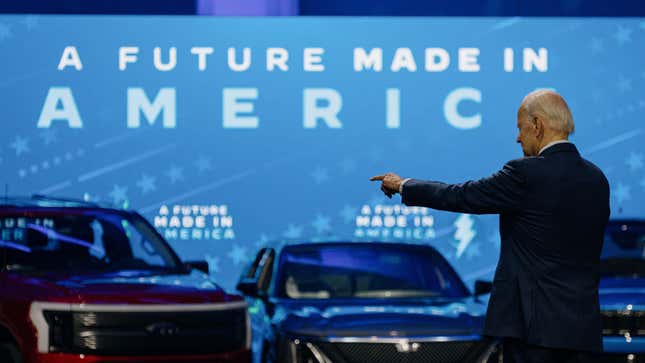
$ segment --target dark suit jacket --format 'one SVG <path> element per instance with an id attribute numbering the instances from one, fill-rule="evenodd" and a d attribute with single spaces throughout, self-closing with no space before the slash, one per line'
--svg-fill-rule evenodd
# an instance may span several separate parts
<path id="1" fill-rule="evenodd" d="M 605 227 L 609 217 L 609 186 L 604 174 L 592 163 L 582 158 L 572 143 L 561 143 L 549 147 L 536 157 L 527 157 L 510 161 L 498 172 L 487 178 L 454 185 L 437 182 L 412 179 L 405 183 L 402 192 L 402 202 L 410 206 L 421 206 L 448 211 L 478 214 L 491 213 L 500 214 L 501 251 L 487 312 L 484 333 L 491 336 L 520 338 L 528 343 L 548 347 L 595 351 L 602 351 L 601 324 L 598 299 L 599 261 Z"/>

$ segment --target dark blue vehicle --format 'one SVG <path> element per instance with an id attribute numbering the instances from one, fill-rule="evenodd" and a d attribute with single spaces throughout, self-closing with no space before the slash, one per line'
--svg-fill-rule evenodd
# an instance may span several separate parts
<path id="1" fill-rule="evenodd" d="M 481 362 L 496 361 L 497 342 L 480 337 L 491 283 L 479 281 L 474 285 L 476 293 L 472 294 L 446 260 L 431 246 L 399 243 L 329 242 L 319 243 L 290 244 L 279 248 L 262 248 L 236 287 L 245 294 L 249 301 L 254 331 L 254 351 L 262 362 L 299 363 L 331 363 L 456 362 Z"/>
<path id="2" fill-rule="evenodd" d="M 603 247 L 601 263 L 601 277 L 599 295 L 601 310 L 603 317 L 603 336 L 605 356 L 610 362 L 645 362 L 645 220 L 611 220 L 607 227 Z"/>

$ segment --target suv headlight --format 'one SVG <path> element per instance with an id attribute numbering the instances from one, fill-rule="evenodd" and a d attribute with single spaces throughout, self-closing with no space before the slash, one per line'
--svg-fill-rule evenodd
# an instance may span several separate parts
<path id="1" fill-rule="evenodd" d="M 290 363 L 333 363 L 324 353 L 321 349 L 314 344 L 310 342 L 302 341 L 298 339 L 294 339 L 289 342 L 289 346 L 288 357 Z"/>
<path id="2" fill-rule="evenodd" d="M 500 352 L 501 346 L 501 342 L 497 340 L 491 340 L 484 351 L 477 359 L 477 363 L 502 363 L 503 356 Z"/>

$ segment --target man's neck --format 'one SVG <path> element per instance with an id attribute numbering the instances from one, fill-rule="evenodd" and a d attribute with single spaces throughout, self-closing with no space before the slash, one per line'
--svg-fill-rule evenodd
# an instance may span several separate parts
<path id="1" fill-rule="evenodd" d="M 542 147 L 538 153 L 538 155 L 542 154 L 543 151 L 554 145 L 561 143 L 567 143 L 569 142 L 567 138 L 565 137 L 561 138 L 555 138 Z"/>

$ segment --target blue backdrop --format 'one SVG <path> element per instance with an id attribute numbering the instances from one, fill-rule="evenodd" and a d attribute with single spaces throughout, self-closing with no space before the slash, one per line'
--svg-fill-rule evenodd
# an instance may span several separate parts
<path id="1" fill-rule="evenodd" d="M 602 168 L 612 183 L 612 217 L 644 216 L 645 177 L 643 140 L 645 25 L 643 19 L 406 18 L 249 18 L 38 16 L 0 16 L 2 123 L 0 164 L 10 195 L 41 193 L 112 203 L 141 211 L 166 236 L 184 259 L 208 259 L 214 278 L 229 289 L 259 245 L 276 240 L 318 240 L 331 238 L 401 240 L 435 245 L 468 281 L 491 277 L 499 252 L 497 217 L 452 214 L 423 209 L 401 209 L 399 196 L 389 201 L 368 177 L 391 170 L 405 176 L 456 182 L 487 176 L 522 153 L 516 142 L 516 109 L 525 94 L 537 88 L 554 88 L 568 100 L 577 125 L 573 140 L 584 155 Z"/>

